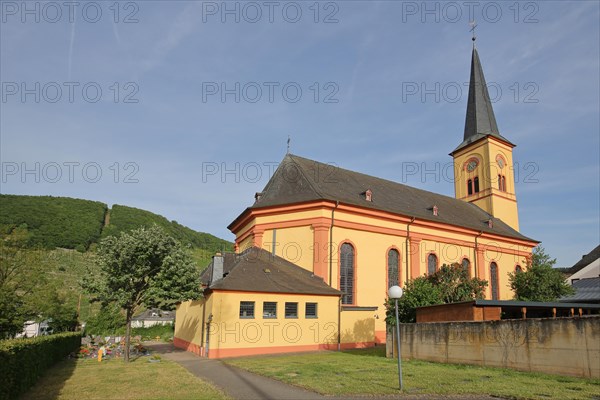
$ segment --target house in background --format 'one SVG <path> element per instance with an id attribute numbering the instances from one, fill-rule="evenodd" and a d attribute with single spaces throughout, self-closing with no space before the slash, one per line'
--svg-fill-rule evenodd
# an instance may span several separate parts
<path id="1" fill-rule="evenodd" d="M 164 325 L 173 324 L 175 317 L 175 311 L 165 311 L 157 309 L 149 309 L 144 311 L 140 314 L 132 318 L 131 325 L 133 328 L 142 327 L 149 327 L 157 325 Z"/>
<path id="2" fill-rule="evenodd" d="M 485 295 L 489 300 L 508 300 L 514 296 L 509 286 L 509 274 L 524 267 L 538 242 L 520 233 L 513 163 L 513 145 L 498 129 L 477 50 L 473 47 L 468 101 L 463 140 L 450 154 L 454 161 L 455 198 L 442 195 L 290 154 L 286 155 L 261 193 L 256 193 L 254 203 L 243 211 L 228 227 L 235 236 L 235 255 L 216 256 L 211 266 L 206 298 L 198 302 L 186 302 L 178 306 L 174 344 L 211 357 L 309 350 L 331 347 L 362 347 L 386 342 L 385 303 L 388 287 L 395 285 L 404 286 L 408 280 L 435 273 L 442 264 L 460 263 L 471 275 L 490 282 Z M 313 316 L 311 311 L 315 304 L 319 313 Z M 277 320 L 269 321 L 275 308 Z M 294 336 L 294 328 L 302 332 Z"/>
<path id="3" fill-rule="evenodd" d="M 22 333 L 16 335 L 15 338 L 30 338 L 40 336 L 48 335 L 53 333 L 53 332 L 49 325 L 50 320 L 46 320 L 38 322 L 33 320 L 29 320 L 24 323 L 24 327 Z"/>
<path id="4" fill-rule="evenodd" d="M 573 284 L 576 280 L 590 278 L 596 278 L 600 277 L 600 245 L 599 245 L 589 253 L 585 255 L 574 265 L 570 269 L 566 270 L 569 275 L 568 280 L 567 278 L 568 283 Z"/>
<path id="5" fill-rule="evenodd" d="M 562 297 L 559 301 L 571 303 L 577 302 L 582 303 L 591 303 L 600 304 L 600 244 L 589 253 L 583 256 L 581 260 L 568 270 L 569 277 L 565 280 L 572 285 L 576 292 L 574 295 L 566 296 Z"/>

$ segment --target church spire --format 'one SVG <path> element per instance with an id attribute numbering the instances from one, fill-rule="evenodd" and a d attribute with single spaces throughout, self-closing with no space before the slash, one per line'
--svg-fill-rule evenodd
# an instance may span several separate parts
<path id="1" fill-rule="evenodd" d="M 473 48 L 472 54 L 469 90 L 464 135 L 465 140 L 477 134 L 488 134 L 499 135 L 499 131 L 497 125 L 492 105 L 489 95 L 483 71 L 477 50 Z"/>
<path id="2" fill-rule="evenodd" d="M 508 140 L 500 135 L 486 83 L 482 67 L 477 50 L 474 45 L 472 52 L 471 68 L 466 116 L 464 132 L 464 140 L 453 152 L 453 153 L 461 149 L 471 143 L 487 136 L 491 135 L 513 146 Z"/>

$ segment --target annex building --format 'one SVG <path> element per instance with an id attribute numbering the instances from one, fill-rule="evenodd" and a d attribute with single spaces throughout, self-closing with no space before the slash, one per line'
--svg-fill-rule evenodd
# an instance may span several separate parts
<path id="1" fill-rule="evenodd" d="M 486 300 L 507 300 L 513 297 L 508 285 L 508 273 L 524 267 L 538 242 L 520 233 L 513 169 L 513 143 L 501 135 L 497 125 L 478 54 L 474 47 L 472 55 L 469 92 L 464 135 L 460 143 L 451 153 L 455 167 L 455 197 L 450 197 L 322 163 L 287 153 L 263 191 L 255 194 L 255 202 L 241 213 L 228 227 L 235 236 L 235 254 L 218 254 L 202 276 L 205 296 L 203 300 L 179 304 L 176 316 L 175 345 L 211 358 L 270 353 L 363 347 L 385 342 L 386 330 L 384 304 L 388 287 L 397 284 L 403 287 L 407 280 L 435 272 L 442 264 L 461 263 L 471 275 L 488 281 Z"/>

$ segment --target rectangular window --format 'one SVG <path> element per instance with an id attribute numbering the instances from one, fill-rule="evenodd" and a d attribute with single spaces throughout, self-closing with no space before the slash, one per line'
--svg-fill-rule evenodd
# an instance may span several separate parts
<path id="1" fill-rule="evenodd" d="M 306 303 L 305 308 L 305 318 L 317 318 L 317 303 Z"/>
<path id="2" fill-rule="evenodd" d="M 285 305 L 285 318 L 298 318 L 298 303 L 294 302 L 286 302 Z"/>
<path id="3" fill-rule="evenodd" d="M 249 319 L 254 318 L 254 310 L 255 302 L 251 301 L 241 301 L 240 304 L 240 308 L 239 317 L 243 319 Z"/>
<path id="4" fill-rule="evenodd" d="M 277 318 L 277 303 L 275 302 L 264 302 L 263 305 L 263 318 L 267 319 L 274 318 L 272 319 Z"/>

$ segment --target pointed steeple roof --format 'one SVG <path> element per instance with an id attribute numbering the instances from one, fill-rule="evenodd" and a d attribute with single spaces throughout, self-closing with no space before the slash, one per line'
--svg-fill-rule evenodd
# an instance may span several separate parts
<path id="1" fill-rule="evenodd" d="M 486 83 L 482 67 L 477 50 L 473 47 L 467 108 L 464 133 L 464 140 L 451 154 L 478 140 L 491 135 L 501 140 L 514 147 L 515 145 L 500 135 Z"/>

